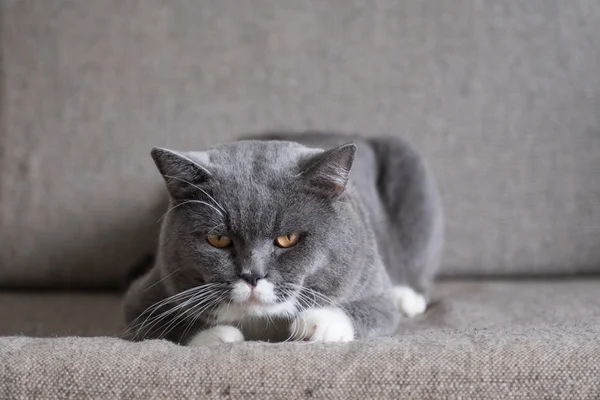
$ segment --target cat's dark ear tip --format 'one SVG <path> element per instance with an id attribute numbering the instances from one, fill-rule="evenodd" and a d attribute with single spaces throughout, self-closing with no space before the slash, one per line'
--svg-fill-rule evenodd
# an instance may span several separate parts
<path id="1" fill-rule="evenodd" d="M 163 148 L 159 147 L 156 147 L 156 146 L 151 149 L 150 154 L 151 155 L 153 159 L 155 159 L 160 156 L 166 154 L 164 153 L 169 151 Z"/>
<path id="2" fill-rule="evenodd" d="M 157 147 L 153 147 L 151 150 L 150 154 L 155 163 L 165 162 L 173 157 L 178 155 L 177 153 L 171 150 L 165 148 Z"/>
<path id="3" fill-rule="evenodd" d="M 345 151 L 349 152 L 354 153 L 357 151 L 357 146 L 354 142 L 350 142 L 340 146 L 339 149 Z"/>
<path id="4" fill-rule="evenodd" d="M 335 149 L 335 153 L 336 153 L 340 156 L 346 158 L 348 163 L 351 165 L 353 161 L 356 154 L 357 149 L 357 145 L 353 142 L 349 142 L 349 143 L 344 144 Z"/>
<path id="5" fill-rule="evenodd" d="M 173 157 L 177 154 L 175 152 L 165 148 L 157 147 L 152 147 L 150 154 L 154 162 L 158 168 L 160 172 L 164 174 L 168 170 L 172 168 L 172 164 L 176 157 Z"/>

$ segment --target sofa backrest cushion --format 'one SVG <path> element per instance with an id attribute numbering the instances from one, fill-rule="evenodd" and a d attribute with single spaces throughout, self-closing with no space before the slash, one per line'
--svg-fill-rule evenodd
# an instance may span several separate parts
<path id="1" fill-rule="evenodd" d="M 574 273 L 600 271 L 600 1 L 529 0 L 524 2 L 473 1 L 372 0 L 312 2 L 281 0 L 200 2 L 193 0 L 167 2 L 159 0 L 51 1 L 6 1 L 2 1 L 2 121 L 0 171 L 0 286 L 113 286 L 154 247 L 158 219 L 164 210 L 164 188 L 148 153 L 153 145 L 192 151 L 245 134 L 271 129 L 317 129 L 378 134 L 396 134 L 407 138 L 428 157 L 439 179 L 447 217 L 447 244 L 444 259 L 445 275 Z"/>

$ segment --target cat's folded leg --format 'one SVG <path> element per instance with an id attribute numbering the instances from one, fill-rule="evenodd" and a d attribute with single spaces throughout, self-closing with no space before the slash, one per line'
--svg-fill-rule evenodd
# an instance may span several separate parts
<path id="1" fill-rule="evenodd" d="M 294 318 L 290 326 L 290 336 L 292 340 L 339 342 L 345 342 L 360 338 L 389 335 L 396 330 L 399 319 L 398 311 L 391 296 L 381 296 L 343 304 L 338 307 L 331 306 L 320 308 L 310 308 L 303 311 Z"/>
<path id="2" fill-rule="evenodd" d="M 191 339 L 187 342 L 187 346 L 197 347 L 202 346 L 209 346 L 218 344 L 244 341 L 244 337 L 242 333 L 239 329 L 232 326 L 224 325 L 219 325 L 203 330 L 191 337 Z"/>

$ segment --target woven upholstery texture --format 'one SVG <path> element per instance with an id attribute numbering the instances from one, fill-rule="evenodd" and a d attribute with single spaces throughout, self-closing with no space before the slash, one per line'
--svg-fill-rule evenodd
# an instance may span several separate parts
<path id="1" fill-rule="evenodd" d="M 568 327 L 537 327 L 483 330 L 430 332 L 342 344 L 275 344 L 246 343 L 239 345 L 223 345 L 213 348 L 185 348 L 163 341 L 152 341 L 134 344 L 113 338 L 80 338 L 40 339 L 21 337 L 0 339 L 0 397 L 5 399 L 59 398 L 82 399 L 160 399 L 235 398 L 288 399 L 296 398 L 383 399 L 469 398 L 490 399 L 506 398 L 515 399 L 597 399 L 600 394 L 600 344 L 597 327 L 580 325 Z"/>
<path id="2" fill-rule="evenodd" d="M 160 341 L 131 343 L 113 337 L 124 331 L 119 310 L 120 294 L 42 293 L 0 293 L 0 399 L 56 398 L 61 399 L 142 399 L 253 398 L 278 399 L 307 398 L 372 399 L 469 399 L 598 399 L 600 389 L 600 280 L 580 279 L 567 281 L 443 282 L 437 285 L 431 307 L 425 315 L 411 320 L 404 319 L 395 337 L 358 341 L 347 344 L 268 344 L 255 342 L 191 349 Z M 94 336 L 90 338 L 68 337 L 73 335 Z"/>

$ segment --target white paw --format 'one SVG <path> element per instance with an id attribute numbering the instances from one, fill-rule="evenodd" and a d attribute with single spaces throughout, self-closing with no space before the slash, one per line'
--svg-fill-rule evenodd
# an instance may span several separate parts
<path id="1" fill-rule="evenodd" d="M 192 337 L 192 338 L 187 344 L 187 346 L 192 346 L 196 347 L 203 346 L 208 346 L 225 343 L 236 342 L 240 342 L 244 341 L 244 337 L 241 331 L 235 327 L 224 325 L 220 325 L 201 331 Z"/>
<path id="2" fill-rule="evenodd" d="M 352 323 L 349 317 L 341 310 L 337 308 L 317 308 L 306 310 L 300 313 L 292 322 L 290 326 L 291 338 L 295 340 L 335 342 L 346 342 L 354 340 L 354 331 Z"/>
<path id="3" fill-rule="evenodd" d="M 409 317 L 414 317 L 422 314 L 426 311 L 427 303 L 424 296 L 416 292 L 411 288 L 407 286 L 397 286 L 393 288 L 399 309 L 402 313 Z"/>

